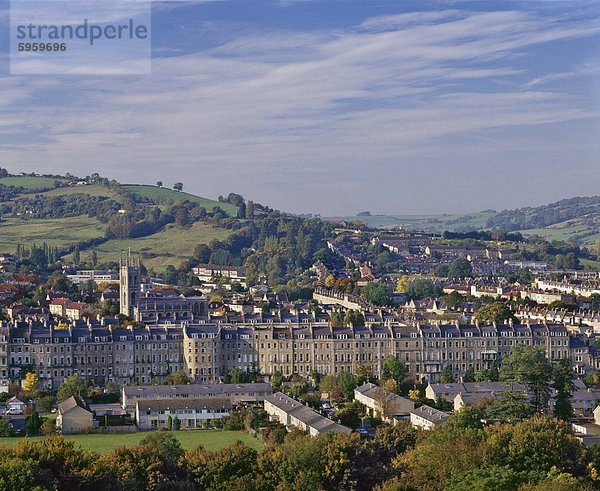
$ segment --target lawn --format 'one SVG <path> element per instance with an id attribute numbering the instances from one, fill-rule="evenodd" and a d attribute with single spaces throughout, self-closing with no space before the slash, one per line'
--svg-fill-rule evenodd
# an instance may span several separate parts
<path id="1" fill-rule="evenodd" d="M 9 218 L 3 219 L 0 225 L 0 251 L 14 253 L 18 243 L 30 246 L 34 242 L 40 246 L 44 241 L 49 245 L 62 247 L 77 242 L 104 236 L 106 226 L 94 218 L 81 216 L 79 217 L 48 219 L 31 219 Z"/>
<path id="2" fill-rule="evenodd" d="M 230 203 L 223 203 L 213 200 L 196 196 L 185 192 L 181 192 L 162 187 L 147 185 L 141 185 L 125 184 L 120 187 L 125 190 L 143 197 L 154 199 L 160 197 L 164 197 L 172 199 L 174 203 L 184 200 L 188 200 L 191 202 L 196 202 L 207 210 L 211 210 L 217 205 L 231 216 L 236 216 L 238 208 Z"/>
<path id="3" fill-rule="evenodd" d="M 238 439 L 258 451 L 262 450 L 262 443 L 244 432 L 234 431 L 199 430 L 186 430 L 173 433 L 181 443 L 184 449 L 191 450 L 201 445 L 207 450 L 213 451 L 229 445 Z M 66 439 L 73 440 L 84 448 L 101 453 L 107 453 L 120 446 L 133 447 L 152 432 L 141 432 L 129 434 L 86 434 L 65 436 Z M 16 438 L 5 437 L 0 439 L 0 445 L 13 448 L 22 438 Z M 31 437 L 30 441 L 40 441 L 43 437 Z"/>
<path id="4" fill-rule="evenodd" d="M 167 225 L 165 230 L 149 236 L 130 239 L 112 239 L 93 248 L 97 252 L 99 262 L 118 261 L 122 251 L 126 251 L 131 248 L 132 253 L 140 254 L 144 265 L 149 269 L 154 269 L 158 272 L 162 272 L 170 264 L 177 268 L 181 262 L 192 256 L 195 246 L 200 243 L 207 244 L 214 239 L 223 240 L 231 234 L 230 230 L 198 222 L 194 222 L 191 226 L 182 228 L 171 224 Z M 86 251 L 83 255 L 90 253 L 90 251 Z"/>
<path id="5" fill-rule="evenodd" d="M 54 187 L 55 181 L 61 181 L 60 179 L 41 177 L 19 176 L 15 176 L 11 177 L 0 178 L 0 184 L 8 186 L 13 186 L 22 187 L 26 189 L 38 189 L 50 187 Z"/>

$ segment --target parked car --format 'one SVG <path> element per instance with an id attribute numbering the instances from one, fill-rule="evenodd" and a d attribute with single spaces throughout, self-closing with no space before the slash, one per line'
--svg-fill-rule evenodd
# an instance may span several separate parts
<path id="1" fill-rule="evenodd" d="M 18 415 L 23 414 L 23 410 L 13 407 L 14 408 L 9 408 L 6 412 L 7 415 Z"/>

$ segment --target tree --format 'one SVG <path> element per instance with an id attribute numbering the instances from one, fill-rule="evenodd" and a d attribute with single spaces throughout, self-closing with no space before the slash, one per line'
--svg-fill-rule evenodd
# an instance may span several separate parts
<path id="1" fill-rule="evenodd" d="M 185 207 L 181 207 L 177 209 L 177 210 L 174 217 L 176 225 L 182 227 L 188 224 L 189 222 L 188 215 L 188 211 Z"/>
<path id="2" fill-rule="evenodd" d="M 343 327 L 344 325 L 344 318 L 340 312 L 334 312 L 330 314 L 330 322 L 332 327 Z"/>
<path id="3" fill-rule="evenodd" d="M 519 344 L 512 348 L 511 354 L 503 360 L 503 365 L 500 372 L 500 378 L 505 381 L 518 381 L 526 384 L 531 394 L 531 404 L 533 412 L 543 412 L 547 410 L 551 391 L 550 386 L 550 381 L 552 373 L 552 369 L 545 357 L 542 347 L 527 346 Z"/>
<path id="4" fill-rule="evenodd" d="M 460 257 L 454 260 L 450 265 L 448 271 L 448 278 L 453 279 L 461 279 L 472 276 L 472 267 L 470 262 L 465 258 Z"/>
<path id="5" fill-rule="evenodd" d="M 320 375 L 316 370 L 312 370 L 310 374 L 311 378 L 313 381 L 313 385 L 315 389 L 318 389 L 319 387 L 320 379 Z"/>
<path id="6" fill-rule="evenodd" d="M 475 319 L 479 322 L 493 324 L 491 323 L 501 324 L 510 320 L 517 321 L 517 320 L 510 309 L 504 302 L 497 301 L 482 307 L 476 312 Z"/>
<path id="7" fill-rule="evenodd" d="M 179 416 L 175 416 L 175 417 L 173 420 L 173 428 L 175 431 L 179 431 L 181 427 L 181 420 L 177 417 Z"/>
<path id="8" fill-rule="evenodd" d="M 168 385 L 185 385 L 189 383 L 189 379 L 185 371 L 184 370 L 180 370 L 174 374 L 170 374 L 166 376 L 166 381 Z"/>
<path id="9" fill-rule="evenodd" d="M 399 409 L 397 402 L 397 397 L 396 393 L 397 389 L 397 385 L 394 379 L 388 379 L 375 389 L 374 396 L 375 402 L 382 419 L 386 420 L 398 413 Z"/>
<path id="10" fill-rule="evenodd" d="M 583 457 L 583 446 L 575 437 L 571 428 L 566 422 L 558 420 L 551 420 L 545 416 L 537 415 L 515 425 L 490 425 L 486 430 L 489 436 L 487 440 L 494 452 L 494 463 L 498 465 L 506 465 L 518 472 L 538 472 L 548 473 L 553 467 L 566 472 L 571 472 L 579 475 L 585 470 L 585 463 Z M 551 486 L 539 489 L 577 489 L 572 487 L 564 488 L 555 488 Z"/>
<path id="11" fill-rule="evenodd" d="M 242 202 L 239 206 L 237 214 L 237 218 L 244 219 L 246 218 L 246 207 L 245 203 Z"/>
<path id="12" fill-rule="evenodd" d="M 437 277 L 447 277 L 449 273 L 449 266 L 444 264 L 441 264 L 437 266 L 437 267 L 434 271 L 434 275 Z"/>
<path id="13" fill-rule="evenodd" d="M 24 386 L 24 390 L 27 392 L 33 392 L 39 389 L 39 377 L 34 373 L 30 372 L 26 374 Z"/>
<path id="14" fill-rule="evenodd" d="M 364 287 L 362 292 L 363 296 L 367 301 L 380 306 L 387 306 L 392 305 L 392 289 L 387 285 L 382 283 L 378 284 L 374 283 L 369 283 Z"/>
<path id="15" fill-rule="evenodd" d="M 408 375 L 408 370 L 405 364 L 394 356 L 389 356 L 384 362 L 382 366 L 382 378 L 386 380 L 390 379 L 395 381 L 399 385 Z"/>
<path id="16" fill-rule="evenodd" d="M 249 200 L 247 203 L 246 208 L 246 218 L 250 219 L 254 219 L 255 207 L 255 206 L 254 202 Z"/>
<path id="17" fill-rule="evenodd" d="M 283 375 L 280 371 L 276 371 L 273 375 L 271 379 L 271 382 L 274 387 L 279 388 L 280 388 L 284 380 L 284 376 Z"/>
<path id="18" fill-rule="evenodd" d="M 441 373 L 440 382 L 443 383 L 453 383 L 455 382 L 450 365 L 447 364 L 444 368 Z"/>
<path id="19" fill-rule="evenodd" d="M 366 382 L 370 382 L 373 377 L 373 373 L 372 366 L 367 363 L 361 363 L 356 369 L 357 384 L 360 386 Z"/>
<path id="20" fill-rule="evenodd" d="M 162 187 L 163 186 L 163 182 L 159 180 L 159 181 L 156 182 L 156 184 L 158 187 Z"/>
<path id="21" fill-rule="evenodd" d="M 208 263 L 209 260 L 212 253 L 212 250 L 205 244 L 199 244 L 194 247 L 193 257 L 197 259 L 202 263 Z"/>
<path id="22" fill-rule="evenodd" d="M 236 367 L 232 367 L 227 374 L 228 383 L 237 384 L 250 382 L 250 374 L 241 370 L 240 368 Z"/>
<path id="23" fill-rule="evenodd" d="M 493 363 L 489 370 L 489 381 L 492 382 L 496 382 L 500 380 L 499 375 L 499 371 L 496 363 Z"/>
<path id="24" fill-rule="evenodd" d="M 350 401 L 354 399 L 354 390 L 356 387 L 356 381 L 354 376 L 351 372 L 347 371 L 341 371 L 338 377 L 338 380 L 343 396 L 346 401 Z"/>
<path id="25" fill-rule="evenodd" d="M 320 387 L 322 392 L 327 392 L 330 399 L 336 399 L 342 396 L 342 388 L 339 381 L 338 377 L 334 375 L 327 375 L 320 381 Z"/>
<path id="26" fill-rule="evenodd" d="M 417 300 L 421 300 L 438 294 L 441 292 L 440 288 L 432 283 L 431 281 L 423 279 L 415 279 L 408 287 L 406 291 L 406 296 L 410 299 Z"/>
<path id="27" fill-rule="evenodd" d="M 319 392 L 315 391 L 311 391 L 301 395 L 301 398 L 306 405 L 316 410 L 320 409 L 321 403 L 321 397 Z"/>
<path id="28" fill-rule="evenodd" d="M 333 275 L 328 275 L 325 279 L 325 285 L 327 288 L 331 288 L 333 287 L 335 283 L 335 279 Z"/>
<path id="29" fill-rule="evenodd" d="M 79 264 L 80 262 L 80 250 L 78 244 L 75 248 L 73 255 L 73 261 L 75 264 Z"/>
<path id="30" fill-rule="evenodd" d="M 169 415 L 167 419 L 167 427 L 170 431 L 172 429 L 173 425 L 173 419 L 171 415 Z"/>
<path id="31" fill-rule="evenodd" d="M 182 191 L 183 187 L 183 183 L 179 182 L 177 182 L 173 185 L 173 189 L 178 191 Z"/>
<path id="32" fill-rule="evenodd" d="M 74 375 L 64 381 L 60 386 L 57 393 L 58 401 L 62 402 L 72 396 L 79 397 L 84 390 L 84 382 L 75 375 Z"/>
<path id="33" fill-rule="evenodd" d="M 32 398 L 37 409 L 43 412 L 50 412 L 57 402 L 53 396 L 43 392 L 35 392 Z"/>
<path id="34" fill-rule="evenodd" d="M 180 442 L 172 433 L 158 431 L 150 434 L 140 441 L 140 445 L 148 446 L 156 451 L 161 458 L 169 462 L 176 462 L 183 456 L 184 451 Z"/>
<path id="35" fill-rule="evenodd" d="M 344 325 L 350 324 L 354 327 L 364 326 L 365 322 L 363 314 L 359 311 L 347 311 L 344 317 Z"/>
<path id="36" fill-rule="evenodd" d="M 0 437 L 10 437 L 14 435 L 13 429 L 10 425 L 10 421 L 7 419 L 0 419 Z"/>
<path id="37" fill-rule="evenodd" d="M 43 423 L 42 419 L 41 419 L 37 410 L 34 410 L 32 414 L 27 416 L 26 417 L 25 425 L 33 435 L 37 435 Z"/>
<path id="38" fill-rule="evenodd" d="M 563 357 L 553 369 L 552 374 L 553 382 L 552 386 L 556 393 L 554 409 L 554 414 L 556 418 L 566 421 L 573 416 L 573 408 L 571 402 L 572 393 L 575 389 L 574 382 L 574 374 L 567 357 Z"/>
<path id="39" fill-rule="evenodd" d="M 475 373 L 473 368 L 471 366 L 465 373 L 465 374 L 463 377 L 463 382 L 466 383 L 475 382 Z"/>
<path id="40" fill-rule="evenodd" d="M 503 392 L 499 395 L 497 401 L 490 404 L 486 409 L 486 416 L 489 418 L 495 418 L 505 420 L 511 422 L 518 420 L 524 419 L 531 414 L 531 409 L 526 400 L 525 396 L 520 392 L 516 390 L 511 390 Z"/>
<path id="41" fill-rule="evenodd" d="M 449 309 L 454 309 L 459 308 L 463 306 L 465 302 L 465 297 L 459 293 L 455 291 L 453 291 L 444 298 L 446 305 Z"/>

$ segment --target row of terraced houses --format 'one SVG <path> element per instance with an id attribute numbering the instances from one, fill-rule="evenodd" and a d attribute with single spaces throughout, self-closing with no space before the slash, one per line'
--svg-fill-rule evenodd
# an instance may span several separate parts
<path id="1" fill-rule="evenodd" d="M 143 328 L 124 328 L 101 321 L 75 321 L 67 326 L 32 321 L 25 323 L 0 322 L 0 374 L 3 379 L 21 377 L 26 371 L 35 371 L 45 387 L 58 387 L 66 377 L 76 375 L 102 385 L 109 380 L 121 385 L 149 383 L 152 377 L 162 381 L 169 373 L 184 370 L 192 381 L 203 383 L 219 383 L 232 367 L 247 371 L 256 369 L 267 379 L 277 371 L 287 376 L 294 374 L 307 378 L 315 371 L 323 375 L 339 373 L 344 370 L 355 373 L 360 365 L 369 365 L 375 376 L 379 377 L 384 360 L 393 355 L 408 365 L 411 379 L 437 382 L 445 366 L 449 365 L 458 381 L 470 367 L 478 371 L 500 363 L 516 344 L 543 346 L 549 361 L 556 362 L 566 355 L 579 375 L 600 368 L 600 353 L 592 338 L 572 332 L 564 324 L 466 325 L 419 325 L 407 326 L 397 322 L 363 327 L 332 327 L 328 322 L 312 323 L 273 323 L 263 324 L 189 323 L 150 325 Z"/>

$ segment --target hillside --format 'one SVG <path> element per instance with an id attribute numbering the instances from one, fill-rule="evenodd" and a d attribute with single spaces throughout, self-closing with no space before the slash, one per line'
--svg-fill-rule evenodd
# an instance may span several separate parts
<path id="1" fill-rule="evenodd" d="M 100 262 L 117 261 L 121 251 L 129 249 L 140 254 L 148 268 L 162 271 L 169 265 L 176 266 L 191 256 L 196 245 L 210 243 L 213 239 L 224 240 L 232 234 L 230 229 L 200 222 L 195 217 L 203 210 L 210 213 L 220 209 L 225 216 L 236 216 L 238 207 L 232 204 L 209 199 L 178 191 L 149 185 L 122 185 L 99 178 L 83 180 L 37 176 L 10 176 L 0 178 L 2 220 L 0 224 L 0 252 L 15 253 L 18 244 L 28 248 L 35 244 L 40 245 L 44 243 L 59 250 L 65 259 L 70 260 L 75 246 L 79 246 L 82 258 L 89 256 L 95 251 Z M 125 219 L 130 212 L 132 225 L 130 236 L 119 236 L 110 230 L 119 230 L 113 222 Z M 184 202 L 189 225 L 175 226 L 175 212 Z M 118 211 L 123 208 L 129 208 L 125 213 Z"/>
<path id="2" fill-rule="evenodd" d="M 436 233 L 445 231 L 460 232 L 501 229 L 507 232 L 519 232 L 528 237 L 539 237 L 548 240 L 573 240 L 580 244 L 591 244 L 600 239 L 600 196 L 593 197 L 577 197 L 563 200 L 539 207 L 529 207 L 513 210 L 504 210 L 498 213 L 492 210 L 469 214 L 417 215 L 382 215 L 331 217 L 326 219 L 337 221 L 341 220 L 366 222 L 369 227 L 414 230 Z"/>

